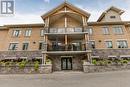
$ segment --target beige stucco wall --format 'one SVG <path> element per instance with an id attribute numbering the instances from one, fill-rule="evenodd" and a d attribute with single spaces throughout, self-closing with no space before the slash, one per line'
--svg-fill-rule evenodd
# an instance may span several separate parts
<path id="1" fill-rule="evenodd" d="M 121 19 L 120 15 L 116 12 L 112 10 L 108 11 L 105 15 L 105 17 L 102 17 L 104 18 L 100 21 L 103 22 L 114 22 L 121 21 Z M 110 16 L 115 16 L 117 18 L 110 18 Z"/>

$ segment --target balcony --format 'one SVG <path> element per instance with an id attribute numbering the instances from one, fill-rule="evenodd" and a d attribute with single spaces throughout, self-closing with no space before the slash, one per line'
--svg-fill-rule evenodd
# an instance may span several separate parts
<path id="1" fill-rule="evenodd" d="M 47 45 L 47 49 L 48 47 L 47 51 L 85 51 L 86 49 L 85 48 L 85 44 L 79 43 L 75 43 L 67 44 L 67 45 L 60 43 L 56 43 L 58 44 Z"/>
<path id="2" fill-rule="evenodd" d="M 48 29 L 48 33 L 56 34 L 57 33 L 62 33 L 60 34 L 67 33 L 79 33 L 83 32 L 83 28 L 77 27 L 73 28 L 50 28 Z"/>

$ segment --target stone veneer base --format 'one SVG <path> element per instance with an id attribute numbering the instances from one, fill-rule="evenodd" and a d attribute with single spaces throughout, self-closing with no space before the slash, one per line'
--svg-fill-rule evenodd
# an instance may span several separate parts
<path id="1" fill-rule="evenodd" d="M 0 66 L 0 74 L 48 74 L 52 73 L 52 65 L 42 65 L 44 66 L 40 66 L 38 70 L 36 71 L 33 66 L 28 66 L 22 69 L 21 69 L 17 66 L 12 66 L 8 67 Z"/>
<path id="2" fill-rule="evenodd" d="M 130 70 L 130 64 L 126 65 L 112 65 L 104 66 L 100 66 L 89 64 L 85 64 L 87 65 L 83 65 L 83 72 L 88 73 L 101 72 L 114 71 L 128 70 Z"/>

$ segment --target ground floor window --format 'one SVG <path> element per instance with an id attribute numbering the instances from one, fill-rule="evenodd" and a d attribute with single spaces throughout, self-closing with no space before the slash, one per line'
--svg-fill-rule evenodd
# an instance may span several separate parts
<path id="1" fill-rule="evenodd" d="M 128 48 L 128 45 L 126 40 L 120 40 L 116 42 L 118 43 L 117 44 L 118 48 Z"/>
<path id="2" fill-rule="evenodd" d="M 105 44 L 106 42 L 106 47 L 109 48 L 113 48 L 112 41 L 106 41 Z"/>
<path id="3" fill-rule="evenodd" d="M 23 43 L 23 47 L 22 50 L 28 50 L 29 43 Z"/>
<path id="4" fill-rule="evenodd" d="M 9 50 L 17 50 L 18 46 L 18 43 L 10 43 L 9 46 Z"/>

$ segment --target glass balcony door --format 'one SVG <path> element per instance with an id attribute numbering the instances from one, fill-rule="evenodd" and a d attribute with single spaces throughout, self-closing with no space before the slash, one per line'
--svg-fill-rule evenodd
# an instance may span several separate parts
<path id="1" fill-rule="evenodd" d="M 81 42 L 77 42 L 73 43 L 70 43 L 68 46 L 68 50 L 71 51 L 82 51 L 82 46 Z"/>

